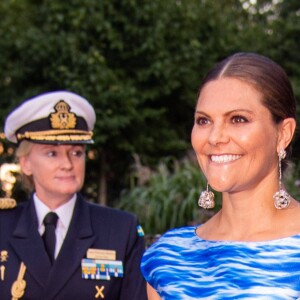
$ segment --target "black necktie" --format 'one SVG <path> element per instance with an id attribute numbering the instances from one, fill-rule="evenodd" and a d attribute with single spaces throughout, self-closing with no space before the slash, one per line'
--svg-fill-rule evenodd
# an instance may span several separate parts
<path id="1" fill-rule="evenodd" d="M 49 212 L 45 217 L 43 222 L 45 227 L 45 231 L 43 235 L 44 245 L 45 243 L 45 248 L 49 256 L 51 264 L 53 264 L 54 260 L 54 255 L 56 239 L 55 230 L 58 218 L 57 214 L 53 212 Z"/>

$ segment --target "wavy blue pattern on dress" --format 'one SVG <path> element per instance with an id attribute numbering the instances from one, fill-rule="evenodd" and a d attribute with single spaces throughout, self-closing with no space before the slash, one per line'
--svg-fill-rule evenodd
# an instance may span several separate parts
<path id="1" fill-rule="evenodd" d="M 141 270 L 146 280 L 155 288 L 162 299 L 168 300 L 221 299 L 256 299 L 267 300 L 300 299 L 300 234 L 290 237 L 270 241 L 258 242 L 208 241 L 198 237 L 195 232 L 196 227 L 184 227 L 171 230 L 166 233 L 145 252 L 141 262 Z"/>

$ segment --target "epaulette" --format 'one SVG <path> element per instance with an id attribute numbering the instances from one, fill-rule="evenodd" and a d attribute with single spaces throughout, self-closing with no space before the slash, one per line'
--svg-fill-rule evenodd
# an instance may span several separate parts
<path id="1" fill-rule="evenodd" d="M 1 210 L 8 209 L 12 209 L 16 207 L 17 205 L 17 204 L 16 200 L 15 200 L 11 198 L 0 198 L 0 208 Z"/>

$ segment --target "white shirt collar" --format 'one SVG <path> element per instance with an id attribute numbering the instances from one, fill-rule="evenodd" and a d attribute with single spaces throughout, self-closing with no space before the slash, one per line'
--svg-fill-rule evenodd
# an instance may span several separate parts
<path id="1" fill-rule="evenodd" d="M 76 194 L 74 194 L 72 198 L 66 203 L 62 205 L 53 211 L 58 214 L 58 218 L 59 217 L 57 226 L 63 228 L 66 232 L 68 228 L 69 227 L 76 201 Z M 37 196 L 34 192 L 33 198 L 38 220 L 38 229 L 41 235 L 43 233 L 44 229 L 43 221 L 46 214 L 51 211 Z"/>

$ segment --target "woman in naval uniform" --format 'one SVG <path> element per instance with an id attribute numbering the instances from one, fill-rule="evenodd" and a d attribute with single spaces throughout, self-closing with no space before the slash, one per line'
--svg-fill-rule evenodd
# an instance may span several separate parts
<path id="1" fill-rule="evenodd" d="M 18 145 L 16 153 L 23 175 L 32 188 L 32 195 L 29 201 L 21 202 L 18 206 L 0 210 L 0 300 L 17 299 L 69 300 L 98 299 L 121 300 L 146 300 L 145 283 L 140 273 L 139 266 L 140 259 L 144 251 L 144 237 L 135 215 L 126 212 L 86 202 L 79 192 L 84 184 L 85 164 L 85 145 L 93 142 L 92 137 L 95 120 L 95 111 L 88 101 L 79 95 L 66 91 L 57 91 L 39 95 L 24 102 L 9 114 L 5 123 L 5 135 L 8 140 Z"/>

